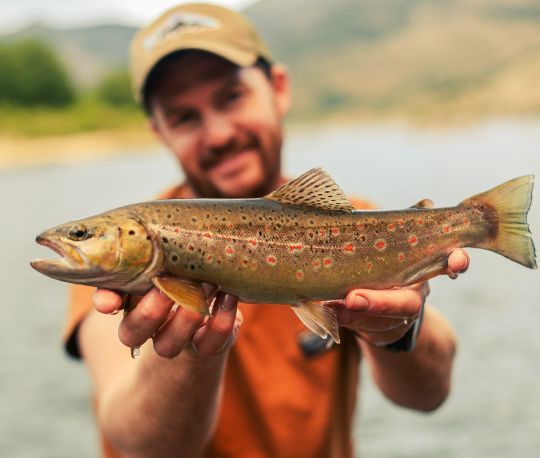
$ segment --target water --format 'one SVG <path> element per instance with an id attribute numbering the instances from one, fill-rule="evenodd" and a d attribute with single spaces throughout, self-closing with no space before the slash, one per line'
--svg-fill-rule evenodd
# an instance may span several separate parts
<path id="1" fill-rule="evenodd" d="M 56 165 L 0 173 L 2 216 L 0 230 L 2 305 L 0 309 L 0 346 L 2 353 L 0 368 L 0 455 L 18 457 L 98 457 L 97 437 L 91 411 L 90 388 L 83 365 L 65 357 L 60 344 L 66 298 L 65 286 L 36 273 L 27 265 L 30 258 L 49 256 L 49 251 L 32 243 L 36 234 L 48 226 L 151 197 L 178 179 L 178 167 L 164 150 L 151 155 L 135 153 L 86 164 Z M 355 429 L 359 457 L 525 457 L 540 456 L 540 391 L 536 380 L 540 379 L 540 339 L 537 325 L 540 321 L 540 275 L 485 251 L 471 250 L 471 270 L 454 282 L 446 278 L 432 280 L 430 300 L 450 319 L 460 339 L 451 398 L 433 415 L 418 414 L 389 404 L 373 385 L 366 368 L 363 375 L 358 416 Z M 385 126 L 350 127 L 297 131 L 290 135 L 285 154 L 285 168 L 289 176 L 295 176 L 313 166 L 324 166 L 348 194 L 370 198 L 383 207 L 404 208 L 427 196 L 438 205 L 451 205 L 513 177 L 531 173 L 540 174 L 540 122 L 501 120 L 458 130 L 424 132 Z M 529 215 L 533 233 L 540 234 L 539 192 Z"/>

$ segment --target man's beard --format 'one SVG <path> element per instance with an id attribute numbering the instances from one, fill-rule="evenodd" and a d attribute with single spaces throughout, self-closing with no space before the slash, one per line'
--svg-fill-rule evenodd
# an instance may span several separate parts
<path id="1" fill-rule="evenodd" d="M 200 167 L 203 172 L 209 171 L 212 167 L 216 166 L 223 160 L 224 156 L 235 155 L 247 150 L 256 151 L 259 157 L 263 174 L 263 180 L 255 187 L 247 191 L 247 193 L 240 198 L 255 198 L 262 197 L 273 191 L 279 180 L 281 163 L 280 153 L 281 145 L 281 135 L 276 138 L 275 144 L 270 145 L 271 151 L 265 154 L 258 139 L 254 135 L 244 139 L 236 137 L 226 145 L 222 147 L 209 150 L 200 158 Z M 231 196 L 224 193 L 210 181 L 202 180 L 192 176 L 186 176 L 187 179 L 196 196 L 208 198 L 230 198 Z"/>

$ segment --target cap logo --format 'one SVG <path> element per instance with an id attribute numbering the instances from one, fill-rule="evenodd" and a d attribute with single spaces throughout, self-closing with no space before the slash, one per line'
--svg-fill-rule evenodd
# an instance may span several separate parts
<path id="1" fill-rule="evenodd" d="M 172 36 L 176 36 L 187 33 L 197 33 L 205 30 L 214 29 L 218 29 L 220 26 L 220 22 L 213 17 L 196 14 L 184 13 L 175 13 L 169 17 L 165 23 L 152 34 L 145 38 L 144 42 L 144 46 L 147 51 L 150 51 L 166 39 L 172 38 Z"/>

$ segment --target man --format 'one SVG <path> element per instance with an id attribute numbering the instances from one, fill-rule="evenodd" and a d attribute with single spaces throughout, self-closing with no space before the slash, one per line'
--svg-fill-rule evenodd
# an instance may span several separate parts
<path id="1" fill-rule="evenodd" d="M 71 320 L 67 330 L 68 349 L 83 356 L 93 381 L 98 422 L 107 456 L 160 457 L 173 456 L 318 457 L 344 457 L 352 455 L 351 431 L 360 356 L 366 358 L 377 386 L 395 403 L 428 412 L 441 404 L 448 394 L 456 339 L 447 321 L 431 307 L 426 306 L 415 346 L 411 345 L 429 289 L 427 283 L 384 291 L 354 290 L 343 301 L 332 304 L 340 321 L 342 343 L 309 357 L 309 343 L 305 338 L 305 329 L 287 306 L 238 304 L 234 297 L 218 291 L 209 320 L 181 307 L 175 310 L 171 301 L 155 289 L 147 293 L 129 314 L 112 316 L 122 305 L 122 297 L 111 291 L 101 290 L 94 293 L 90 287 L 73 287 Z M 185 172 L 186 182 L 161 197 L 260 197 L 286 181 L 281 172 L 282 121 L 291 103 L 286 69 L 275 63 L 253 28 L 238 14 L 216 6 L 195 4 L 176 7 L 137 34 L 132 45 L 132 68 L 136 92 L 148 113 L 151 129 L 174 154 Z M 459 249 L 450 255 L 447 274 L 454 276 L 467 268 L 468 260 L 465 253 Z M 131 348 L 141 347 L 140 358 L 133 361 L 124 345 Z M 216 293 L 211 285 L 206 285 L 209 298 Z"/>

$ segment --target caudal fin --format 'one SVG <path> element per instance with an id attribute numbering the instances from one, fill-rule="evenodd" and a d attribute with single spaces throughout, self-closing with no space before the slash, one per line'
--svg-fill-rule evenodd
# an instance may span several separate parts
<path id="1" fill-rule="evenodd" d="M 496 230 L 494 236 L 487 239 L 475 246 L 494 251 L 516 262 L 533 269 L 537 268 L 535 249 L 527 221 L 527 214 L 531 206 L 534 175 L 528 175 L 508 181 L 488 191 L 465 200 L 461 205 L 484 206 L 490 209 L 492 214 L 486 213 L 487 218 L 492 221 Z"/>

